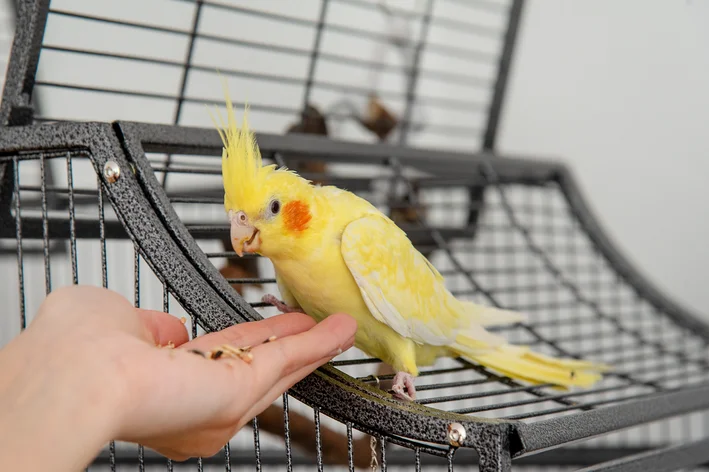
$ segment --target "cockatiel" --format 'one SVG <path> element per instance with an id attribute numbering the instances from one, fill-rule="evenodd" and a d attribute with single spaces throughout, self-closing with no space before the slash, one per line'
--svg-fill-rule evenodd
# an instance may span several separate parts
<path id="1" fill-rule="evenodd" d="M 456 299 L 445 286 L 444 278 L 414 246 L 398 226 L 369 202 L 347 191 L 331 186 L 314 185 L 292 171 L 272 165 L 264 166 L 255 137 L 248 127 L 246 108 L 241 129 L 237 125 L 226 86 L 227 124 L 217 127 L 223 143 L 222 166 L 226 210 L 230 223 L 231 242 L 237 254 L 257 253 L 270 259 L 275 269 L 277 282 L 283 301 L 269 294 L 263 298 L 283 312 L 301 311 L 319 321 L 336 312 L 344 312 L 355 318 L 358 324 L 354 346 L 392 366 L 395 371 L 392 390 L 397 398 L 415 400 L 414 378 L 419 374 L 419 367 L 431 365 L 441 356 L 461 357 L 492 369 L 504 375 L 536 384 L 550 383 L 561 387 L 588 386 L 600 379 L 605 366 L 575 359 L 558 359 L 535 353 L 526 347 L 509 345 L 503 337 L 487 331 L 486 327 L 516 323 L 526 319 L 521 314 Z"/>

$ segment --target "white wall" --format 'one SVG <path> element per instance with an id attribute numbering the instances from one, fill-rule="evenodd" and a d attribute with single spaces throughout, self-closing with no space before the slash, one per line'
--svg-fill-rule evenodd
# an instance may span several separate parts
<path id="1" fill-rule="evenodd" d="M 529 0 L 524 16 L 499 139 L 500 151 L 515 153 L 534 153 L 562 158 L 573 168 L 591 204 L 614 240 L 639 268 L 670 295 L 709 318 L 709 159 L 709 2 L 693 0 L 623 0 Z"/>

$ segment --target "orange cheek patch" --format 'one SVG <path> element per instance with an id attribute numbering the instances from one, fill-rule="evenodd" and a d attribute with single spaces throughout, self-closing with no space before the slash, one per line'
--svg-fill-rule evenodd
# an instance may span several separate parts
<path id="1" fill-rule="evenodd" d="M 298 200 L 292 201 L 286 204 L 283 209 L 283 214 L 284 224 L 287 229 L 293 232 L 300 232 L 306 229 L 312 217 L 308 205 Z"/>

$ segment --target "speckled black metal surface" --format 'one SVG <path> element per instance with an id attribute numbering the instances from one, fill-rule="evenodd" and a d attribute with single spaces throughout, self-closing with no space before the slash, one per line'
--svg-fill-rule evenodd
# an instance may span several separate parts
<path id="1" fill-rule="evenodd" d="M 0 110 L 0 125 L 11 125 L 30 124 L 33 115 L 32 98 L 36 72 L 39 60 L 39 53 L 43 39 L 50 0 L 19 1 L 18 15 L 19 23 L 22 27 L 18 28 L 13 44 L 12 54 L 8 65 Z"/>
<path id="2" fill-rule="evenodd" d="M 581 469 L 577 472 L 645 472 L 649 470 L 661 472 L 671 472 L 679 470 L 686 470 L 698 464 L 706 465 L 709 460 L 709 439 L 702 439 L 686 444 L 673 446 L 636 454 L 602 463 L 586 468 Z"/>
<path id="3" fill-rule="evenodd" d="M 649 398 L 635 400 L 597 410 L 588 411 L 565 417 L 560 417 L 537 422 L 517 425 L 516 427 L 524 443 L 523 448 L 530 451 L 542 451 L 570 441 L 591 437 L 609 431 L 621 430 L 632 426 L 707 408 L 709 400 L 709 383 L 701 386 L 671 393 L 656 394 Z"/>

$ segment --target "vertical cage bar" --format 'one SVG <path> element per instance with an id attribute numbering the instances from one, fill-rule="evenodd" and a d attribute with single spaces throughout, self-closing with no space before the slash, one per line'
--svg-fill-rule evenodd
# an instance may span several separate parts
<path id="1" fill-rule="evenodd" d="M 254 449 L 256 465 L 256 472 L 261 472 L 262 468 L 261 463 L 261 456 L 259 428 L 258 417 L 254 417 L 252 421 L 253 432 L 254 438 Z"/>
<path id="2" fill-rule="evenodd" d="M 12 45 L 12 53 L 7 64 L 5 82 L 0 103 L 0 126 L 15 126 L 32 124 L 33 112 L 31 103 L 36 75 L 49 7 L 50 0 L 28 0 L 12 4 L 16 5 L 16 25 L 23 25 L 16 28 Z"/>
<path id="3" fill-rule="evenodd" d="M 195 42 L 203 5 L 203 0 L 196 0 L 194 15 L 189 37 L 189 42 L 184 65 L 181 77 L 180 88 L 177 101 L 177 106 L 175 112 L 173 123 L 178 125 L 180 118 L 184 103 L 187 80 L 190 71 Z M 168 176 L 167 165 L 164 179 Z"/>
<path id="4" fill-rule="evenodd" d="M 99 228 L 102 276 L 102 286 L 107 289 L 108 286 L 107 262 L 106 241 L 105 223 L 104 204 L 104 191 L 102 182 L 100 176 L 97 176 L 98 184 L 97 182 L 98 198 Z"/>
<path id="5" fill-rule="evenodd" d="M 198 327 L 196 314 L 192 314 L 191 316 L 192 324 L 192 339 L 194 339 L 199 336 L 198 335 Z M 203 458 L 201 457 L 197 457 L 197 471 L 199 472 L 203 472 Z"/>
<path id="6" fill-rule="evenodd" d="M 292 454 L 290 434 L 289 408 L 288 399 L 288 394 L 287 392 L 283 394 L 283 404 L 284 426 L 284 439 L 286 456 L 287 464 L 287 471 L 292 472 Z"/>
<path id="7" fill-rule="evenodd" d="M 169 293 L 167 285 L 163 282 L 163 291 L 162 306 L 163 312 L 168 313 L 169 313 Z"/>
<path id="8" fill-rule="evenodd" d="M 508 24 L 504 39 L 504 45 L 499 61 L 494 90 L 483 140 L 483 149 L 489 151 L 494 151 L 496 142 L 497 132 L 509 74 L 510 66 L 514 51 L 524 0 L 513 0 L 508 17 Z"/>
<path id="9" fill-rule="evenodd" d="M 178 95 L 173 124 L 177 125 L 179 123 L 185 99 L 185 95 L 187 79 L 191 65 L 195 42 L 203 5 L 203 0 L 196 0 L 195 10 L 193 18 L 192 27 L 190 32 L 188 48 L 181 77 L 180 89 Z M 169 169 L 172 159 L 172 154 L 168 154 L 165 165 L 165 171 L 162 177 L 162 185 L 165 189 L 167 178 L 169 174 Z"/>
<path id="10" fill-rule="evenodd" d="M 349 472 L 355 472 L 354 466 L 353 453 L 353 437 L 352 424 L 348 421 L 346 425 L 347 436 L 348 458 L 348 464 Z"/>
<path id="11" fill-rule="evenodd" d="M 318 22 L 316 26 L 316 31 L 308 69 L 308 73 L 305 85 L 303 104 L 303 114 L 305 114 L 310 100 L 315 70 L 319 54 L 322 37 L 329 0 L 321 0 L 321 3 Z"/>
<path id="12" fill-rule="evenodd" d="M 321 434 L 320 419 L 320 411 L 317 406 L 313 408 L 314 414 L 314 420 L 316 439 L 316 460 L 318 472 L 323 472 L 322 442 Z"/>
<path id="13" fill-rule="evenodd" d="M 137 244 L 134 244 L 134 305 L 136 308 L 140 308 L 140 253 Z M 138 468 L 139 472 L 145 472 L 144 446 L 138 443 Z"/>
<path id="14" fill-rule="evenodd" d="M 411 70 L 408 71 L 409 77 L 406 94 L 406 103 L 398 142 L 402 145 L 406 143 L 415 100 L 415 91 L 418 81 L 421 52 L 425 45 L 432 14 L 433 4 L 433 0 L 427 0 L 425 13 L 422 19 L 421 28 L 419 39 L 415 48 L 413 60 L 411 64 Z"/>
<path id="15" fill-rule="evenodd" d="M 421 452 L 419 447 L 415 447 L 414 451 L 415 453 L 415 472 L 421 472 Z"/>
<path id="16" fill-rule="evenodd" d="M 70 241 L 70 252 L 73 284 L 78 284 L 78 272 L 77 249 L 75 223 L 74 189 L 73 178 L 73 169 L 72 156 L 71 152 L 67 152 L 67 179 L 69 206 L 69 219 Z"/>
<path id="17" fill-rule="evenodd" d="M 140 306 L 140 254 L 137 245 L 138 244 L 134 244 L 134 295 L 134 306 L 138 309 Z"/>
<path id="18" fill-rule="evenodd" d="M 167 285 L 163 282 L 163 295 L 162 304 L 163 312 L 169 313 L 169 293 Z M 173 472 L 173 467 L 172 460 L 167 457 L 166 466 L 168 472 Z"/>
<path id="19" fill-rule="evenodd" d="M 46 160 L 43 152 L 40 156 L 40 173 L 41 203 L 42 225 L 42 232 L 45 279 L 45 290 L 48 295 L 51 291 L 51 273 L 50 264 L 49 241 L 49 228 L 46 189 Z"/>
<path id="20" fill-rule="evenodd" d="M 682 427 L 683 437 L 682 441 L 689 441 L 693 440 L 700 439 L 698 435 L 695 439 L 693 433 L 695 429 L 692 419 L 693 414 L 688 414 L 683 416 L 680 420 Z M 686 342 L 689 339 L 688 332 L 686 329 L 682 327 L 681 336 L 682 341 L 682 345 L 687 345 Z M 687 377 L 691 377 L 691 365 L 685 362 L 682 369 Z"/>
<path id="21" fill-rule="evenodd" d="M 192 339 L 195 339 L 198 335 L 198 333 L 197 318 L 195 314 L 191 314 L 191 321 L 192 325 L 191 329 L 192 333 Z M 203 472 L 203 458 L 201 457 L 197 457 L 197 471 L 199 472 Z"/>
<path id="22" fill-rule="evenodd" d="M 554 213 L 554 208 L 553 201 L 555 193 L 545 188 L 544 191 L 545 200 L 543 205 L 542 218 L 542 227 L 546 226 L 547 231 L 546 235 L 549 239 L 547 249 L 548 254 L 555 254 L 557 250 L 555 238 Z M 556 308 L 560 306 L 559 290 L 552 290 L 549 296 L 549 303 Z M 558 338 L 562 336 L 562 325 L 557 322 L 551 328 L 552 336 Z M 561 310 L 557 309 L 550 309 L 547 314 L 553 320 L 558 321 L 561 317 Z M 536 285 L 540 285 L 539 276 L 539 271 L 537 271 L 535 280 Z M 569 237 L 573 238 L 573 231 L 570 231 Z"/>
<path id="23" fill-rule="evenodd" d="M 453 457 L 454 457 L 455 449 L 452 448 L 448 450 L 447 456 L 448 472 L 453 472 L 454 470 Z M 483 470 L 481 466 L 480 468 L 481 472 Z"/>
<path id="24" fill-rule="evenodd" d="M 20 188 L 19 165 L 19 158 L 15 156 L 13 159 L 14 185 L 15 213 L 15 226 L 17 250 L 18 275 L 19 291 L 20 327 L 23 331 L 26 327 L 26 309 L 25 300 L 24 277 L 24 263 L 22 241 L 22 229 L 21 206 Z"/>
<path id="25" fill-rule="evenodd" d="M 380 436 L 379 439 L 380 448 L 381 456 L 381 470 L 382 472 L 386 472 L 387 470 L 386 448 L 386 439 L 384 436 Z"/>
<path id="26" fill-rule="evenodd" d="M 230 444 L 227 442 L 224 447 L 225 468 L 225 472 L 231 472 Z"/>
<path id="27" fill-rule="evenodd" d="M 108 288 L 107 255 L 106 250 L 106 241 L 105 222 L 103 186 L 100 175 L 97 175 L 98 212 L 101 260 L 102 286 Z M 116 472 L 116 452 L 115 441 L 110 441 L 109 446 L 109 463 L 111 472 Z"/>

